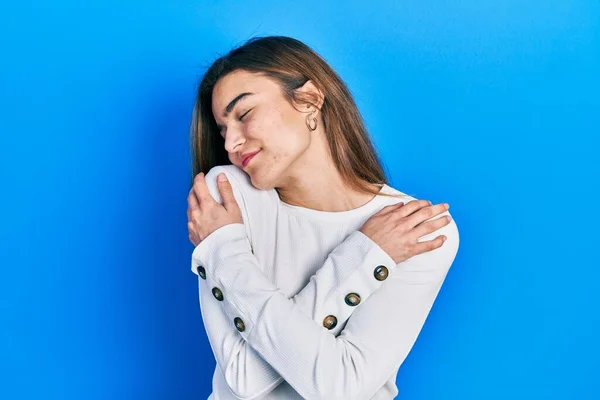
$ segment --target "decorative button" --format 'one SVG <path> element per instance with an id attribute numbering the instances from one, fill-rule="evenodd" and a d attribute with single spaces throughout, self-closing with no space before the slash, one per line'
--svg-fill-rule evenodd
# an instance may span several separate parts
<path id="1" fill-rule="evenodd" d="M 242 319 L 238 317 L 237 316 L 234 320 L 234 322 L 235 326 L 238 331 L 243 332 L 245 329 L 245 325 Z"/>
<path id="2" fill-rule="evenodd" d="M 350 306 L 356 306 L 360 303 L 361 299 L 359 294 L 355 293 L 348 293 L 350 294 L 346 295 L 345 300 L 346 304 Z"/>
<path id="3" fill-rule="evenodd" d="M 337 324 L 337 319 L 335 316 L 331 315 L 328 315 L 323 321 L 323 326 L 327 328 L 329 330 L 333 329 Z"/>
<path id="4" fill-rule="evenodd" d="M 205 269 L 204 267 L 199 265 L 197 268 L 197 271 L 199 275 L 202 279 L 206 280 L 206 274 Z"/>
<path id="5" fill-rule="evenodd" d="M 374 276 L 378 281 L 382 281 L 386 279 L 388 276 L 389 272 L 386 266 L 381 265 L 374 269 Z"/>
<path id="6" fill-rule="evenodd" d="M 219 288 L 215 287 L 212 290 L 213 295 L 217 300 L 222 301 L 223 299 L 223 294 L 221 290 Z"/>

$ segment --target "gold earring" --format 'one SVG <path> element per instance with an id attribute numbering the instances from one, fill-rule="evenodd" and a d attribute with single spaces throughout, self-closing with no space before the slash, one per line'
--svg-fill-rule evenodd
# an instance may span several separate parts
<path id="1" fill-rule="evenodd" d="M 316 111 L 312 111 L 309 115 L 306 116 L 306 123 L 309 129 L 312 131 L 316 130 L 317 126 L 317 120 L 314 116 L 312 119 L 312 120 L 314 123 L 314 127 L 313 124 L 311 122 L 311 118 L 313 114 Z"/>

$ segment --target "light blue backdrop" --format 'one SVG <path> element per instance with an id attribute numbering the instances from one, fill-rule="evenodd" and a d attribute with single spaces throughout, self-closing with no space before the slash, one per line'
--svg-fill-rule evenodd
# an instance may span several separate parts
<path id="1" fill-rule="evenodd" d="M 3 2 L 0 9 L 0 222 L 0 399 L 199 399 L 208 396 L 214 363 L 199 313 L 196 278 L 190 271 L 191 245 L 187 239 L 186 214 L 189 172 L 188 129 L 196 84 L 211 60 L 254 35 L 283 34 L 301 39 L 321 53 L 348 83 L 378 146 L 394 186 L 424 199 L 449 202 L 462 236 L 459 253 L 420 338 L 399 372 L 400 399 L 600 399 L 598 215 L 600 104 L 600 4 L 596 1 L 409 1 L 316 3 L 304 2 L 103 2 Z"/>

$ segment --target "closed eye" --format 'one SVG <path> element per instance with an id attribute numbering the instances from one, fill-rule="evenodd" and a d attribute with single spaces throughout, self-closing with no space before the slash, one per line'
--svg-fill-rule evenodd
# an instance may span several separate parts
<path id="1" fill-rule="evenodd" d="M 250 109 L 247 111 L 239 117 L 238 118 L 239 121 L 242 121 L 243 119 L 252 109 Z"/>

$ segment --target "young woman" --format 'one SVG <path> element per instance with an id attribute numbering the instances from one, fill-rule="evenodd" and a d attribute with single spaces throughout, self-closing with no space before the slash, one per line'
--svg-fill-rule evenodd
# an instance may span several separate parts
<path id="1" fill-rule="evenodd" d="M 447 205 L 418 200 L 389 186 L 353 98 L 342 80 L 323 59 L 303 43 L 289 37 L 273 36 L 253 39 L 214 62 L 201 81 L 194 110 L 191 131 L 194 182 L 188 197 L 188 235 L 195 248 L 192 255 L 192 270 L 199 275 L 199 293 L 201 313 L 216 363 L 211 399 L 392 399 L 399 393 L 395 383 L 398 369 L 414 344 L 458 250 L 459 238 L 456 224 L 450 217 Z"/>

